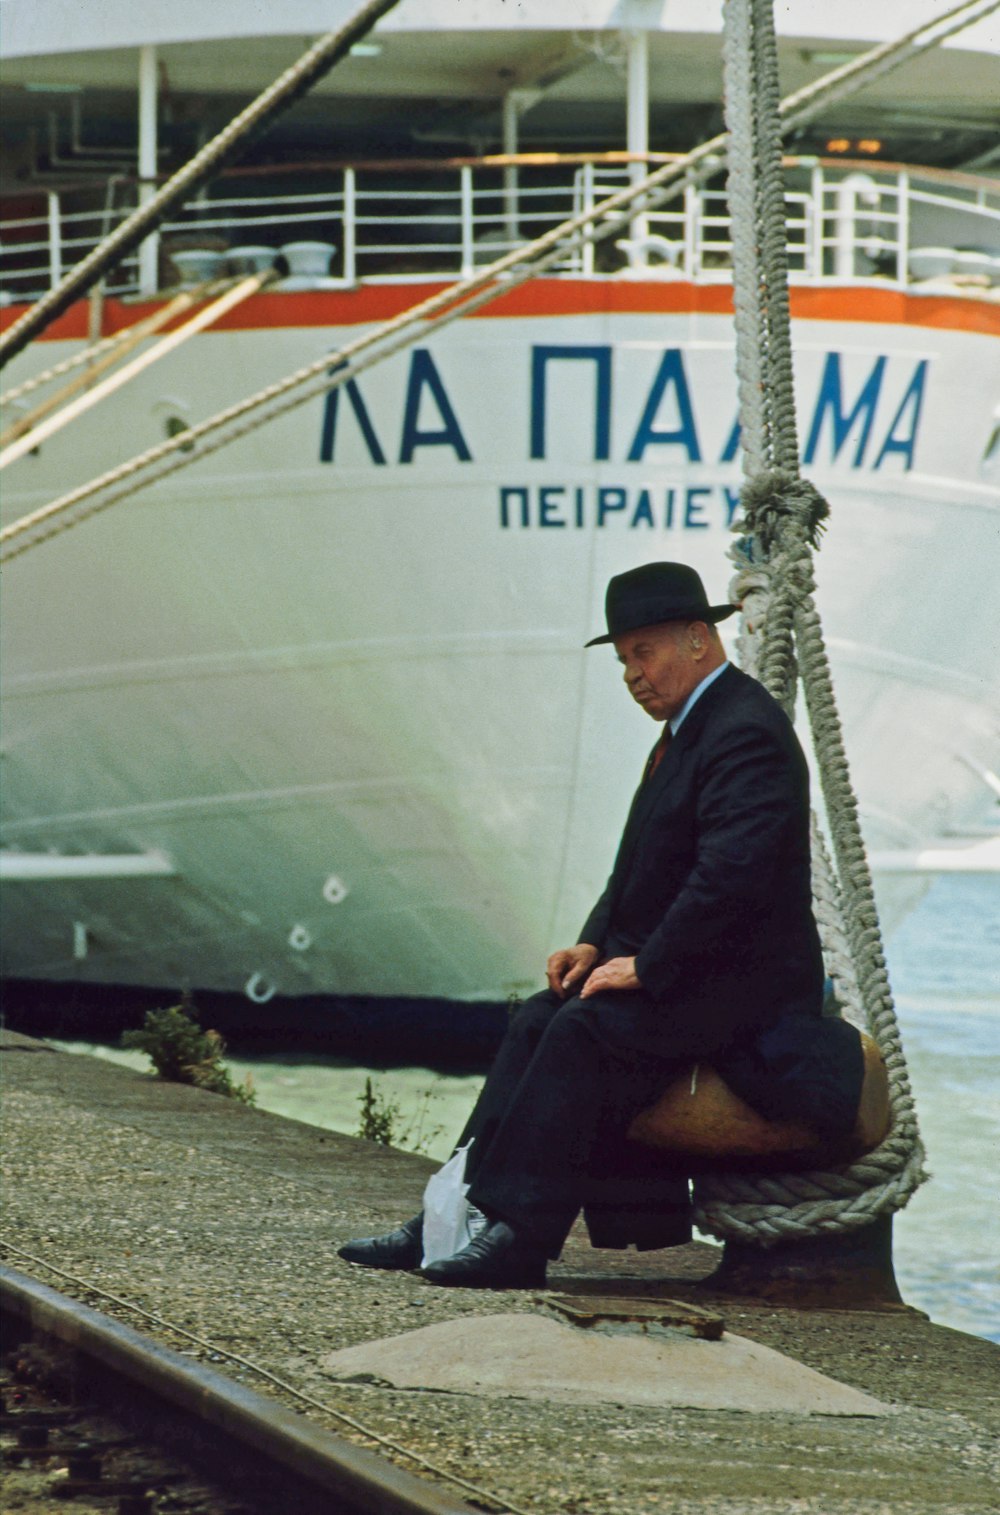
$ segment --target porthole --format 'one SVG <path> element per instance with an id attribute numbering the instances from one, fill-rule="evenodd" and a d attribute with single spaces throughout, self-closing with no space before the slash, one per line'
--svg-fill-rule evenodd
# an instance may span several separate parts
<path id="1" fill-rule="evenodd" d="M 190 429 L 190 423 L 180 416 L 173 414 L 167 416 L 164 423 L 165 436 L 169 440 L 182 434 Z M 179 451 L 186 453 L 193 452 L 195 445 L 194 440 L 181 444 Z"/>

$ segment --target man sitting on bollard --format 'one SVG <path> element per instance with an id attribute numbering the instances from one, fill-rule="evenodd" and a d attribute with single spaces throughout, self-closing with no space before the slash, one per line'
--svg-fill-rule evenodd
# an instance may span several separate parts
<path id="1" fill-rule="evenodd" d="M 684 564 L 655 562 L 611 578 L 606 597 L 607 632 L 586 645 L 613 643 L 630 695 L 663 728 L 634 797 L 608 884 L 573 946 L 554 952 L 547 963 L 548 989 L 528 1000 L 515 1015 L 458 1145 L 472 1144 L 468 1159 L 469 1201 L 487 1216 L 487 1227 L 462 1251 L 420 1269 L 432 1284 L 500 1288 L 544 1287 L 547 1260 L 557 1258 L 577 1214 L 584 1208 L 594 1245 L 665 1246 L 691 1239 L 687 1181 L 657 1169 L 656 1154 L 627 1139 L 630 1125 L 680 1071 L 699 1061 L 712 1064 L 732 1091 L 769 1119 L 803 1120 L 823 1135 L 850 1131 L 861 1094 L 863 1059 L 859 1035 L 847 1022 L 822 1016 L 824 969 L 811 905 L 809 783 L 805 759 L 789 719 L 763 686 L 727 662 L 716 626 L 736 607 L 709 604 L 699 575 Z M 347 1261 L 382 1269 L 419 1269 L 422 1258 L 422 1215 L 385 1236 L 347 1242 L 338 1252 Z"/>

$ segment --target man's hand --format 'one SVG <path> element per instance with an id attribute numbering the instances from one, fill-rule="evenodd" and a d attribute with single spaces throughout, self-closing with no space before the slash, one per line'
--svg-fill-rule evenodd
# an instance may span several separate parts
<path id="1" fill-rule="evenodd" d="M 576 984 L 585 979 L 599 956 L 599 948 L 586 943 L 579 943 L 573 947 L 557 951 L 547 959 L 547 977 L 550 988 L 562 998 L 566 998 Z"/>
<path id="2" fill-rule="evenodd" d="M 610 959 L 591 973 L 580 993 L 580 998 L 587 998 L 602 992 L 627 990 L 642 988 L 641 983 L 635 971 L 635 956 Z"/>

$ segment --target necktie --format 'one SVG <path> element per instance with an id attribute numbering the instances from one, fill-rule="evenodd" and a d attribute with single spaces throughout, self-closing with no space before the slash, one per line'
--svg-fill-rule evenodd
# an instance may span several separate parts
<path id="1" fill-rule="evenodd" d="M 660 763 L 672 738 L 672 731 L 669 721 L 665 721 L 661 735 L 648 760 L 644 777 L 644 783 L 652 777 Z"/>

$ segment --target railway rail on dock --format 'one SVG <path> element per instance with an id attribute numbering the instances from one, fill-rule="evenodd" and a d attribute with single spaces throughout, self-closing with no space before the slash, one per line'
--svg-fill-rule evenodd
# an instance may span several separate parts
<path id="1" fill-rule="evenodd" d="M 184 1460 L 210 1477 L 214 1485 L 236 1491 L 246 1509 L 273 1513 L 294 1508 L 298 1515 L 460 1515 L 470 1515 L 471 1507 L 456 1497 L 329 1432 L 283 1406 L 6 1266 L 0 1266 L 0 1296 L 7 1352 L 25 1340 L 70 1355 L 74 1396 L 106 1411 L 151 1445 L 183 1450 Z M 137 1490 L 135 1509 L 155 1510 Z M 5 1412 L 5 1430 L 14 1429 L 18 1416 Z M 118 1490 L 124 1511 L 130 1494 Z M 14 1448 L 15 1460 L 29 1448 Z M 117 1492 L 109 1481 L 106 1494 Z"/>

